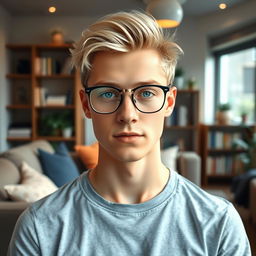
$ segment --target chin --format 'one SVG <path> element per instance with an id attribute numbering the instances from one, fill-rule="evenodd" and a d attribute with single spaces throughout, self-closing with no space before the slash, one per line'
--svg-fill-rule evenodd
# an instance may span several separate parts
<path id="1" fill-rule="evenodd" d="M 147 155 L 146 151 L 141 149 L 131 149 L 125 148 L 127 149 L 117 150 L 112 150 L 110 153 L 114 159 L 115 159 L 121 162 L 126 163 L 124 162 L 129 163 L 138 161 L 146 157 Z"/>

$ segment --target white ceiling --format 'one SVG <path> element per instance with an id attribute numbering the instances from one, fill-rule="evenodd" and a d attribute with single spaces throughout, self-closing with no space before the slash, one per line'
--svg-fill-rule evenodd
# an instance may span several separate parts
<path id="1" fill-rule="evenodd" d="M 100 16 L 109 13 L 124 10 L 130 10 L 134 9 L 141 10 L 145 10 L 146 4 L 141 0 L 72 0 L 74 1 L 66 0 L 0 0 L 0 5 L 6 9 L 11 15 L 16 16 L 32 16 L 49 15 L 53 15 L 48 13 L 48 7 L 53 5 L 57 7 L 57 11 L 54 15 L 63 16 Z M 192 16 L 197 15 L 204 15 L 208 13 L 218 11 L 218 4 L 222 2 L 226 3 L 229 8 L 240 3 L 254 0 L 187 0 L 183 5 L 184 15 Z"/>

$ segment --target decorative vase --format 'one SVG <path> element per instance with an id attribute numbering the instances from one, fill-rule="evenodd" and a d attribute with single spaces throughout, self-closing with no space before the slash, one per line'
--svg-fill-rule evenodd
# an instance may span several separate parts
<path id="1" fill-rule="evenodd" d="M 242 114 L 241 116 L 242 124 L 246 124 L 248 120 L 248 115 L 246 114 Z"/>
<path id="2" fill-rule="evenodd" d="M 216 114 L 216 120 L 218 124 L 222 125 L 226 125 L 230 124 L 231 117 L 230 113 L 231 115 L 230 111 L 217 111 Z"/>
<path id="3" fill-rule="evenodd" d="M 51 40 L 53 44 L 63 44 L 64 42 L 64 40 L 62 32 L 53 32 L 51 36 Z"/>
<path id="4" fill-rule="evenodd" d="M 62 133 L 63 137 L 68 138 L 72 137 L 72 128 L 70 127 L 66 127 L 68 128 L 64 128 L 62 131 Z"/>

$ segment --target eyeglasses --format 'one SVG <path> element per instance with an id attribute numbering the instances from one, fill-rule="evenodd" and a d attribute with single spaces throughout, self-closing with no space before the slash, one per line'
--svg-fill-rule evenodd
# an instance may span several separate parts
<path id="1" fill-rule="evenodd" d="M 130 92 L 132 101 L 137 110 L 143 113 L 154 113 L 159 111 L 163 108 L 166 98 L 166 94 L 169 90 L 169 86 L 151 85 L 144 85 L 137 87 L 133 89 L 121 89 L 111 86 L 99 85 L 101 86 L 90 87 L 85 89 L 85 91 L 89 97 L 89 103 L 91 107 L 96 113 L 105 114 L 110 114 L 115 112 L 119 108 L 123 101 L 125 91 L 126 92 Z"/>

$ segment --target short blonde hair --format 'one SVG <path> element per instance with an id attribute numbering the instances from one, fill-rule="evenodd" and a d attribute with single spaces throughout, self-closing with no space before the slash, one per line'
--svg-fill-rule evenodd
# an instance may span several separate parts
<path id="1" fill-rule="evenodd" d="M 164 34 L 163 30 L 157 25 L 157 23 L 153 17 L 147 14 L 137 11 L 132 11 L 130 12 L 120 12 L 108 15 L 99 20 L 90 26 L 83 32 L 80 40 L 74 45 L 74 49 L 71 49 L 73 65 L 81 71 L 81 75 L 82 83 L 86 86 L 92 63 L 93 57 L 97 52 L 108 51 L 121 52 L 123 53 L 135 50 L 148 48 L 157 50 L 162 58 L 162 66 L 170 84 L 174 78 L 175 66 L 176 66 L 178 57 L 182 52 L 181 48 L 177 44 L 172 41 L 170 36 Z"/>

